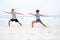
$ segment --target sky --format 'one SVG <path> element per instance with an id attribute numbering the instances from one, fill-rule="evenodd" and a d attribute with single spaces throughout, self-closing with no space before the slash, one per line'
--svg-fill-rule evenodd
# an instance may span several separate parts
<path id="1" fill-rule="evenodd" d="M 34 13 L 36 9 L 39 9 L 42 14 L 46 14 L 46 15 L 60 15 L 60 0 L 0 0 L 0 13 L 1 11 L 10 11 L 12 8 L 15 9 L 15 11 L 18 11 L 24 13 L 24 14 L 28 12 L 33 12 Z M 1 14 L 1 13 L 0 14 Z"/>

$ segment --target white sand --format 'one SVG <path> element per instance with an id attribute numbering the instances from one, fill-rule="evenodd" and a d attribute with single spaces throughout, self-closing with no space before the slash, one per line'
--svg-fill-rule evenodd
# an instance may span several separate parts
<path id="1" fill-rule="evenodd" d="M 48 19 L 47 22 L 45 22 L 48 27 L 49 28 L 44 28 L 40 23 L 36 23 L 34 24 L 34 28 L 31 27 L 31 20 L 23 20 L 19 21 L 23 24 L 23 27 L 21 27 L 18 23 L 12 22 L 11 21 L 11 26 L 9 28 L 7 24 L 7 19 L 3 22 L 2 20 L 0 27 L 0 40 L 60 40 L 60 26 L 58 25 L 60 25 L 58 22 L 59 21 L 53 21 L 52 19 L 52 23 L 50 19 L 50 22 Z M 58 23 L 59 24 L 55 24 L 57 23 Z M 45 20 L 44 19 L 44 21 L 45 21 Z"/>

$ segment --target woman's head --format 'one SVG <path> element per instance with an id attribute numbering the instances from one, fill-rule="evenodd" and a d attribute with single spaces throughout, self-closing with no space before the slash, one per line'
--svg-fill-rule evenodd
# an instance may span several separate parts
<path id="1" fill-rule="evenodd" d="M 36 13 L 39 13 L 39 10 L 36 10 Z"/>

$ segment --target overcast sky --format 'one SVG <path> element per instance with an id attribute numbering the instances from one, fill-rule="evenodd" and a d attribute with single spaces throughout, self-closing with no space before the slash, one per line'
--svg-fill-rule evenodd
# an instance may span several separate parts
<path id="1" fill-rule="evenodd" d="M 14 11 L 18 11 L 24 13 L 24 14 L 30 12 L 34 13 L 36 9 L 39 9 L 42 14 L 51 15 L 60 15 L 60 0 L 0 0 L 0 16 L 2 13 L 1 11 L 11 11 L 12 8 L 16 10 Z"/>

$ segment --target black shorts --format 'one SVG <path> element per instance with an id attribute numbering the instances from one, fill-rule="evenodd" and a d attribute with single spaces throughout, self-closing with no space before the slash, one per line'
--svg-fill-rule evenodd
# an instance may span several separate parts
<path id="1" fill-rule="evenodd" d="M 10 21 L 20 22 L 18 20 L 18 19 L 10 19 Z"/>
<path id="2" fill-rule="evenodd" d="M 39 19 L 37 19 L 36 22 L 41 22 L 41 20 Z"/>

